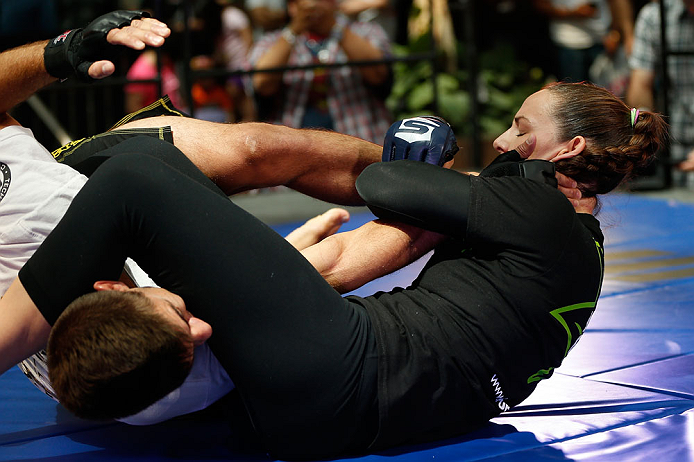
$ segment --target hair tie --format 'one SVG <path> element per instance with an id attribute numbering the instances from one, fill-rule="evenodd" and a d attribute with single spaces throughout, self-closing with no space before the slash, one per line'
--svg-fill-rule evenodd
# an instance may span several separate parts
<path id="1" fill-rule="evenodd" d="M 637 120 L 639 116 L 640 112 L 640 110 L 635 108 L 632 108 L 631 111 L 631 124 L 632 128 L 634 127 Z"/>

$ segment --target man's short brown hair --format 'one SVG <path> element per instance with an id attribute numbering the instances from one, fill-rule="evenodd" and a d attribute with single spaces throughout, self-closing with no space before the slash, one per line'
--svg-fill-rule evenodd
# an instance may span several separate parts
<path id="1" fill-rule="evenodd" d="M 156 311 L 151 301 L 139 292 L 99 291 L 82 296 L 72 302 L 56 322 L 51 331 L 47 346 L 49 377 L 59 400 L 66 408 L 79 417 L 99 420 L 125 417 L 141 411 L 182 384 L 192 367 L 193 344 L 189 334 L 169 321 Z"/>

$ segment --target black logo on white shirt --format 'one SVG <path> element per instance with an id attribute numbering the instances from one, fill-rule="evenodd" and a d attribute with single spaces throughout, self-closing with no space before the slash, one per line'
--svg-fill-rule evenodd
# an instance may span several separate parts
<path id="1" fill-rule="evenodd" d="M 0 162 L 0 202 L 4 198 L 9 188 L 11 180 L 11 174 L 9 166 L 7 164 Z"/>

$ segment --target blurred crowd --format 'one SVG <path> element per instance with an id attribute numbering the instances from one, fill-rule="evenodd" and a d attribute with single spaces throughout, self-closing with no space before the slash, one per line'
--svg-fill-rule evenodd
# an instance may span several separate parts
<path id="1" fill-rule="evenodd" d="M 351 66 L 329 66 L 334 63 L 389 60 L 395 47 L 406 45 L 431 28 L 439 48 L 453 48 L 453 58 L 461 61 L 454 44 L 471 40 L 465 24 L 474 24 L 474 41 L 479 51 L 503 44 L 512 46 L 518 59 L 542 70 L 549 80 L 592 81 L 625 98 L 633 107 L 663 110 L 666 106 L 658 95 L 665 74 L 670 84 L 668 115 L 673 126 L 672 157 L 675 162 L 685 161 L 694 148 L 694 125 L 691 117 L 689 63 L 694 63 L 694 57 L 678 56 L 668 64 L 668 73 L 660 73 L 662 50 L 659 44 L 659 2 L 642 0 L 184 0 L 0 0 L 0 37 L 5 48 L 56 34 L 114 9 L 141 9 L 168 23 L 174 32 L 163 49 L 130 55 L 123 73 L 132 82 L 124 85 L 124 111 L 131 112 L 150 103 L 162 93 L 168 94 L 175 105 L 199 118 L 222 122 L 261 120 L 298 127 L 322 127 L 379 142 L 392 119 L 384 103 L 393 83 L 392 67 L 389 63 Z M 694 4 L 694 0 L 664 0 L 673 41 L 669 46 L 673 50 L 694 49 Z M 463 20 L 465 15 L 474 15 L 473 22 Z M 257 72 L 264 69 L 280 69 L 272 72 Z M 160 75 L 161 83 L 152 82 Z"/>

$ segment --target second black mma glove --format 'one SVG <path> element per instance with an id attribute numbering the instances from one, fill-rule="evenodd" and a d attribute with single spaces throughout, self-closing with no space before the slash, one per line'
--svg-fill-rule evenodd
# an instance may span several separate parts
<path id="1" fill-rule="evenodd" d="M 555 167 L 554 163 L 544 160 L 536 159 L 524 160 L 517 151 L 514 150 L 498 155 L 486 168 L 481 171 L 479 176 L 484 177 L 519 176 L 544 183 L 556 188 L 558 184 L 555 175 Z"/>
<path id="2" fill-rule="evenodd" d="M 385 135 L 382 158 L 383 162 L 407 159 L 442 166 L 453 158 L 459 148 L 453 131 L 449 124 L 442 118 L 433 116 L 422 116 L 398 121 L 392 124 Z"/>
<path id="3" fill-rule="evenodd" d="M 105 60 L 111 60 L 116 47 L 107 41 L 107 35 L 109 31 L 130 25 L 133 20 L 149 17 L 148 13 L 141 11 L 118 10 L 103 15 L 94 20 L 85 29 L 75 29 L 68 31 L 49 41 L 44 51 L 44 62 L 47 72 L 52 76 L 62 80 L 75 75 L 82 81 L 93 81 L 88 72 L 89 67 L 96 61 Z"/>

